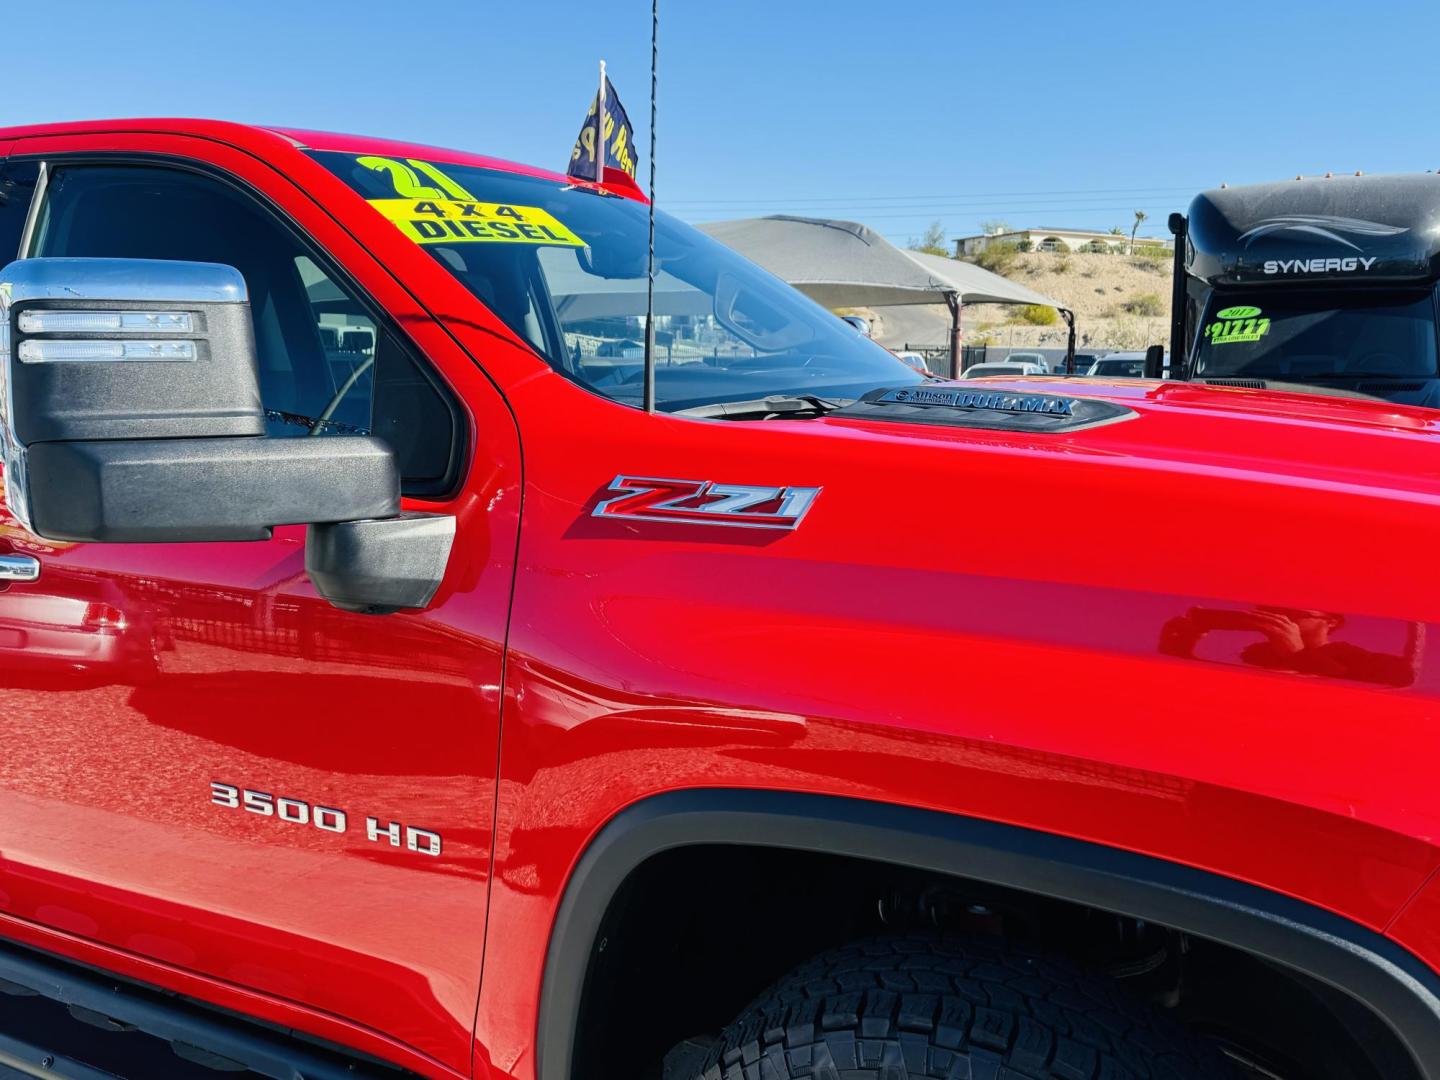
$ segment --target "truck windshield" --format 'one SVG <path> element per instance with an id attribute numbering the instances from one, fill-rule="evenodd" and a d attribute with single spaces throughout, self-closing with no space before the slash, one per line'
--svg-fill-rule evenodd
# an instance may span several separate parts
<path id="1" fill-rule="evenodd" d="M 1436 315 L 1430 291 L 1337 291 L 1285 292 L 1231 290 L 1214 294 L 1199 334 L 1196 374 L 1202 376 L 1241 376 L 1302 383 L 1346 380 L 1433 379 L 1437 377 Z"/>
<path id="2" fill-rule="evenodd" d="M 642 394 L 647 275 L 647 208 L 638 202 L 555 181 L 477 167 L 317 151 L 314 156 L 427 251 L 560 373 L 592 390 L 624 403 L 640 404 Z M 712 239 L 662 213 L 656 220 L 656 403 L 672 412 L 722 402 L 748 401 L 774 395 L 851 399 L 875 388 L 915 384 L 924 377 L 820 306 Z"/>

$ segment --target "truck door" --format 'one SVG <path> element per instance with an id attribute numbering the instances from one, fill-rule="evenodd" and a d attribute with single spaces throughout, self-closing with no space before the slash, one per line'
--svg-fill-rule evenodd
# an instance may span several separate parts
<path id="1" fill-rule="evenodd" d="M 39 578 L 0 586 L 0 898 L 0 931 L 72 952 L 96 943 L 149 969 L 196 973 L 206 994 L 237 986 L 310 1010 L 295 1024 L 354 1042 L 327 1017 L 342 1017 L 468 1073 L 489 874 L 504 627 L 517 521 L 502 505 L 518 506 L 515 431 L 494 390 L 410 297 L 288 180 L 250 160 L 244 179 L 206 160 L 48 152 L 24 163 L 41 185 L 27 218 L 28 255 L 196 260 L 238 267 L 250 292 L 269 435 L 286 438 L 373 431 L 396 449 L 407 507 L 456 514 L 457 538 L 446 583 L 428 611 L 377 616 L 340 612 L 318 597 L 303 572 L 304 527 L 278 528 L 269 542 L 173 545 L 49 543 L 25 534 L 6 513 L 4 547 L 34 561 Z"/>

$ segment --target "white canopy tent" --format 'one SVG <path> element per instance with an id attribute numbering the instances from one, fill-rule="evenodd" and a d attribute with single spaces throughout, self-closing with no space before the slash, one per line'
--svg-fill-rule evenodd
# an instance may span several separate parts
<path id="1" fill-rule="evenodd" d="M 1028 287 L 975 265 L 947 257 L 912 251 L 901 251 L 902 255 L 914 261 L 936 276 L 958 287 L 963 303 L 998 303 L 1036 305 L 1067 311 L 1059 302 Z"/>
<path id="2" fill-rule="evenodd" d="M 1048 296 L 974 265 L 939 256 L 901 250 L 864 225 L 854 222 L 786 216 L 771 216 L 701 224 L 700 229 L 827 307 L 864 307 L 945 304 L 951 312 L 951 374 L 958 374 L 961 316 L 965 303 L 1002 303 L 1046 306 L 1057 309 L 1069 324 L 1069 353 L 1073 355 L 1075 339 L 1073 313 Z"/>

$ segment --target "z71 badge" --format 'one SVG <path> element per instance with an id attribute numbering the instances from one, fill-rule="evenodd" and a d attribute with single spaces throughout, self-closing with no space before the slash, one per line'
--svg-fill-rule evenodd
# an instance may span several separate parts
<path id="1" fill-rule="evenodd" d="M 620 475 L 615 478 L 607 490 L 620 493 L 599 503 L 593 512 L 593 517 L 634 519 L 685 524 L 730 526 L 757 529 L 790 530 L 797 528 L 822 489 L 815 487 L 770 487 Z"/>

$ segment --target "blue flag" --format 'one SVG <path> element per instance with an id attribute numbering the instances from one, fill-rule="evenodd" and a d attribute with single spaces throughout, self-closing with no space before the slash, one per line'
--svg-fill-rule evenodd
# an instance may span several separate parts
<path id="1" fill-rule="evenodd" d="M 602 138 L 604 168 L 622 171 L 633 180 L 637 173 L 638 163 L 634 145 L 634 130 L 613 86 L 607 76 L 605 80 L 604 127 Z M 591 105 L 572 153 L 567 175 L 586 180 L 604 180 L 596 172 L 596 111 L 599 93 Z"/>

